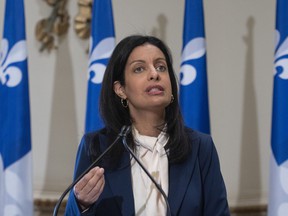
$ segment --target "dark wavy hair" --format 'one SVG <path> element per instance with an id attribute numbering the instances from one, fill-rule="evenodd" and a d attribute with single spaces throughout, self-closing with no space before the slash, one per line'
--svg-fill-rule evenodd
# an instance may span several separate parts
<path id="1" fill-rule="evenodd" d="M 173 68 L 172 61 L 172 57 L 168 48 L 160 39 L 152 36 L 133 35 L 125 38 L 118 43 L 113 52 L 105 72 L 102 84 L 100 99 L 100 112 L 108 134 L 112 141 L 118 133 L 123 125 L 131 125 L 132 122 L 128 108 L 124 108 L 121 104 L 121 99 L 114 91 L 114 82 L 119 81 L 125 87 L 125 66 L 130 55 L 134 48 L 146 44 L 150 44 L 159 48 L 165 56 L 172 88 L 172 93 L 174 97 L 174 101 L 165 108 L 165 122 L 168 126 L 166 131 L 170 137 L 168 142 L 165 147 L 170 163 L 175 163 L 183 161 L 190 152 L 191 146 L 188 142 L 183 120 L 179 107 L 178 98 L 178 89 L 177 80 Z M 112 155 L 113 160 L 120 157 L 123 148 L 118 147 L 112 150 Z M 132 136 L 132 132 L 128 136 L 129 145 L 134 149 L 135 145 Z M 92 145 L 92 155 L 97 153 L 95 145 Z"/>

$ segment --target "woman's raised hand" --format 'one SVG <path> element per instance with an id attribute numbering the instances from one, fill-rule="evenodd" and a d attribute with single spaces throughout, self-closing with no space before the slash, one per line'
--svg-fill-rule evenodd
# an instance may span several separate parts
<path id="1" fill-rule="evenodd" d="M 96 202 L 103 190 L 105 183 L 104 173 L 104 169 L 97 166 L 89 171 L 75 186 L 74 189 L 74 193 L 76 198 L 82 209 L 82 210 L 86 209 L 95 202 Z"/>

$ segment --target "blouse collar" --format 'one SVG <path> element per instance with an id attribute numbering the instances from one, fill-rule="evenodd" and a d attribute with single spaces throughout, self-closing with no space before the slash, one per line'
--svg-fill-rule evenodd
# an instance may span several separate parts
<path id="1" fill-rule="evenodd" d="M 137 147 L 137 148 L 142 147 L 152 152 L 156 146 L 157 143 L 161 145 L 163 149 L 167 143 L 169 139 L 169 137 L 167 133 L 166 132 L 166 124 L 164 128 L 161 132 L 157 137 L 142 135 L 139 132 L 134 125 L 133 127 L 132 125 L 132 132 L 135 143 Z M 163 152 L 164 154 L 166 153 L 164 152 Z"/>

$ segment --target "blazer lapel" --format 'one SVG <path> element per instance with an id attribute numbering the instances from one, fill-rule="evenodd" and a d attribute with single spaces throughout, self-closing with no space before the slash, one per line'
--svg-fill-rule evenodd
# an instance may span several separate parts
<path id="1" fill-rule="evenodd" d="M 195 140 L 189 141 L 193 143 L 192 146 L 191 154 L 184 163 L 174 164 L 170 165 L 169 170 L 169 190 L 168 199 L 170 206 L 172 215 L 177 215 L 177 213 L 180 207 L 189 182 L 193 173 L 195 165 L 195 162 L 197 158 L 197 154 L 199 147 L 199 140 L 197 139 Z"/>
<path id="2" fill-rule="evenodd" d="M 113 194 L 116 198 L 116 200 L 121 210 L 122 215 L 129 216 L 131 216 L 135 214 L 134 205 L 134 199 L 132 189 L 131 173 L 130 158 L 129 154 L 125 151 L 124 150 L 122 160 L 119 169 L 111 171 L 112 172 L 106 172 L 107 177 L 106 179 L 106 183 L 110 188 Z"/>

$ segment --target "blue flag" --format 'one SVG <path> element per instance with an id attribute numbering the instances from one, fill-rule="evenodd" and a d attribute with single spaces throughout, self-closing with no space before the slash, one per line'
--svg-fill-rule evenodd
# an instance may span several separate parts
<path id="1" fill-rule="evenodd" d="M 27 58 L 27 46 L 26 42 L 24 4 L 23 0 L 6 0 L 4 23 L 4 31 L 1 43 L 0 64 L 0 215 L 12 215 L 33 216 L 32 181 L 32 162 L 31 143 L 30 120 L 29 100 Z"/>
<path id="2" fill-rule="evenodd" d="M 272 123 L 271 145 L 272 151 L 270 166 L 270 190 L 269 195 L 268 216 L 286 216 L 288 211 L 288 0 L 278 0 L 276 10 L 276 40 L 274 62 L 274 79 L 273 100 Z"/>
<path id="3" fill-rule="evenodd" d="M 206 46 L 204 24 L 204 19 L 203 4 L 202 0 L 186 0 L 185 4 L 184 27 L 183 38 L 182 59 L 180 75 L 180 104 L 185 123 L 187 126 L 199 131 L 210 134 L 210 121 L 209 114 L 208 93 L 206 69 Z"/>
<path id="4" fill-rule="evenodd" d="M 99 114 L 99 100 L 101 85 L 103 78 L 104 73 L 109 59 L 112 53 L 115 46 L 115 39 L 112 6 L 111 0 L 94 0 L 93 4 L 92 13 L 92 19 L 90 45 L 89 57 L 88 82 L 87 104 L 86 111 L 86 120 L 85 131 L 87 132 L 100 129 L 103 125 L 102 119 Z"/>

